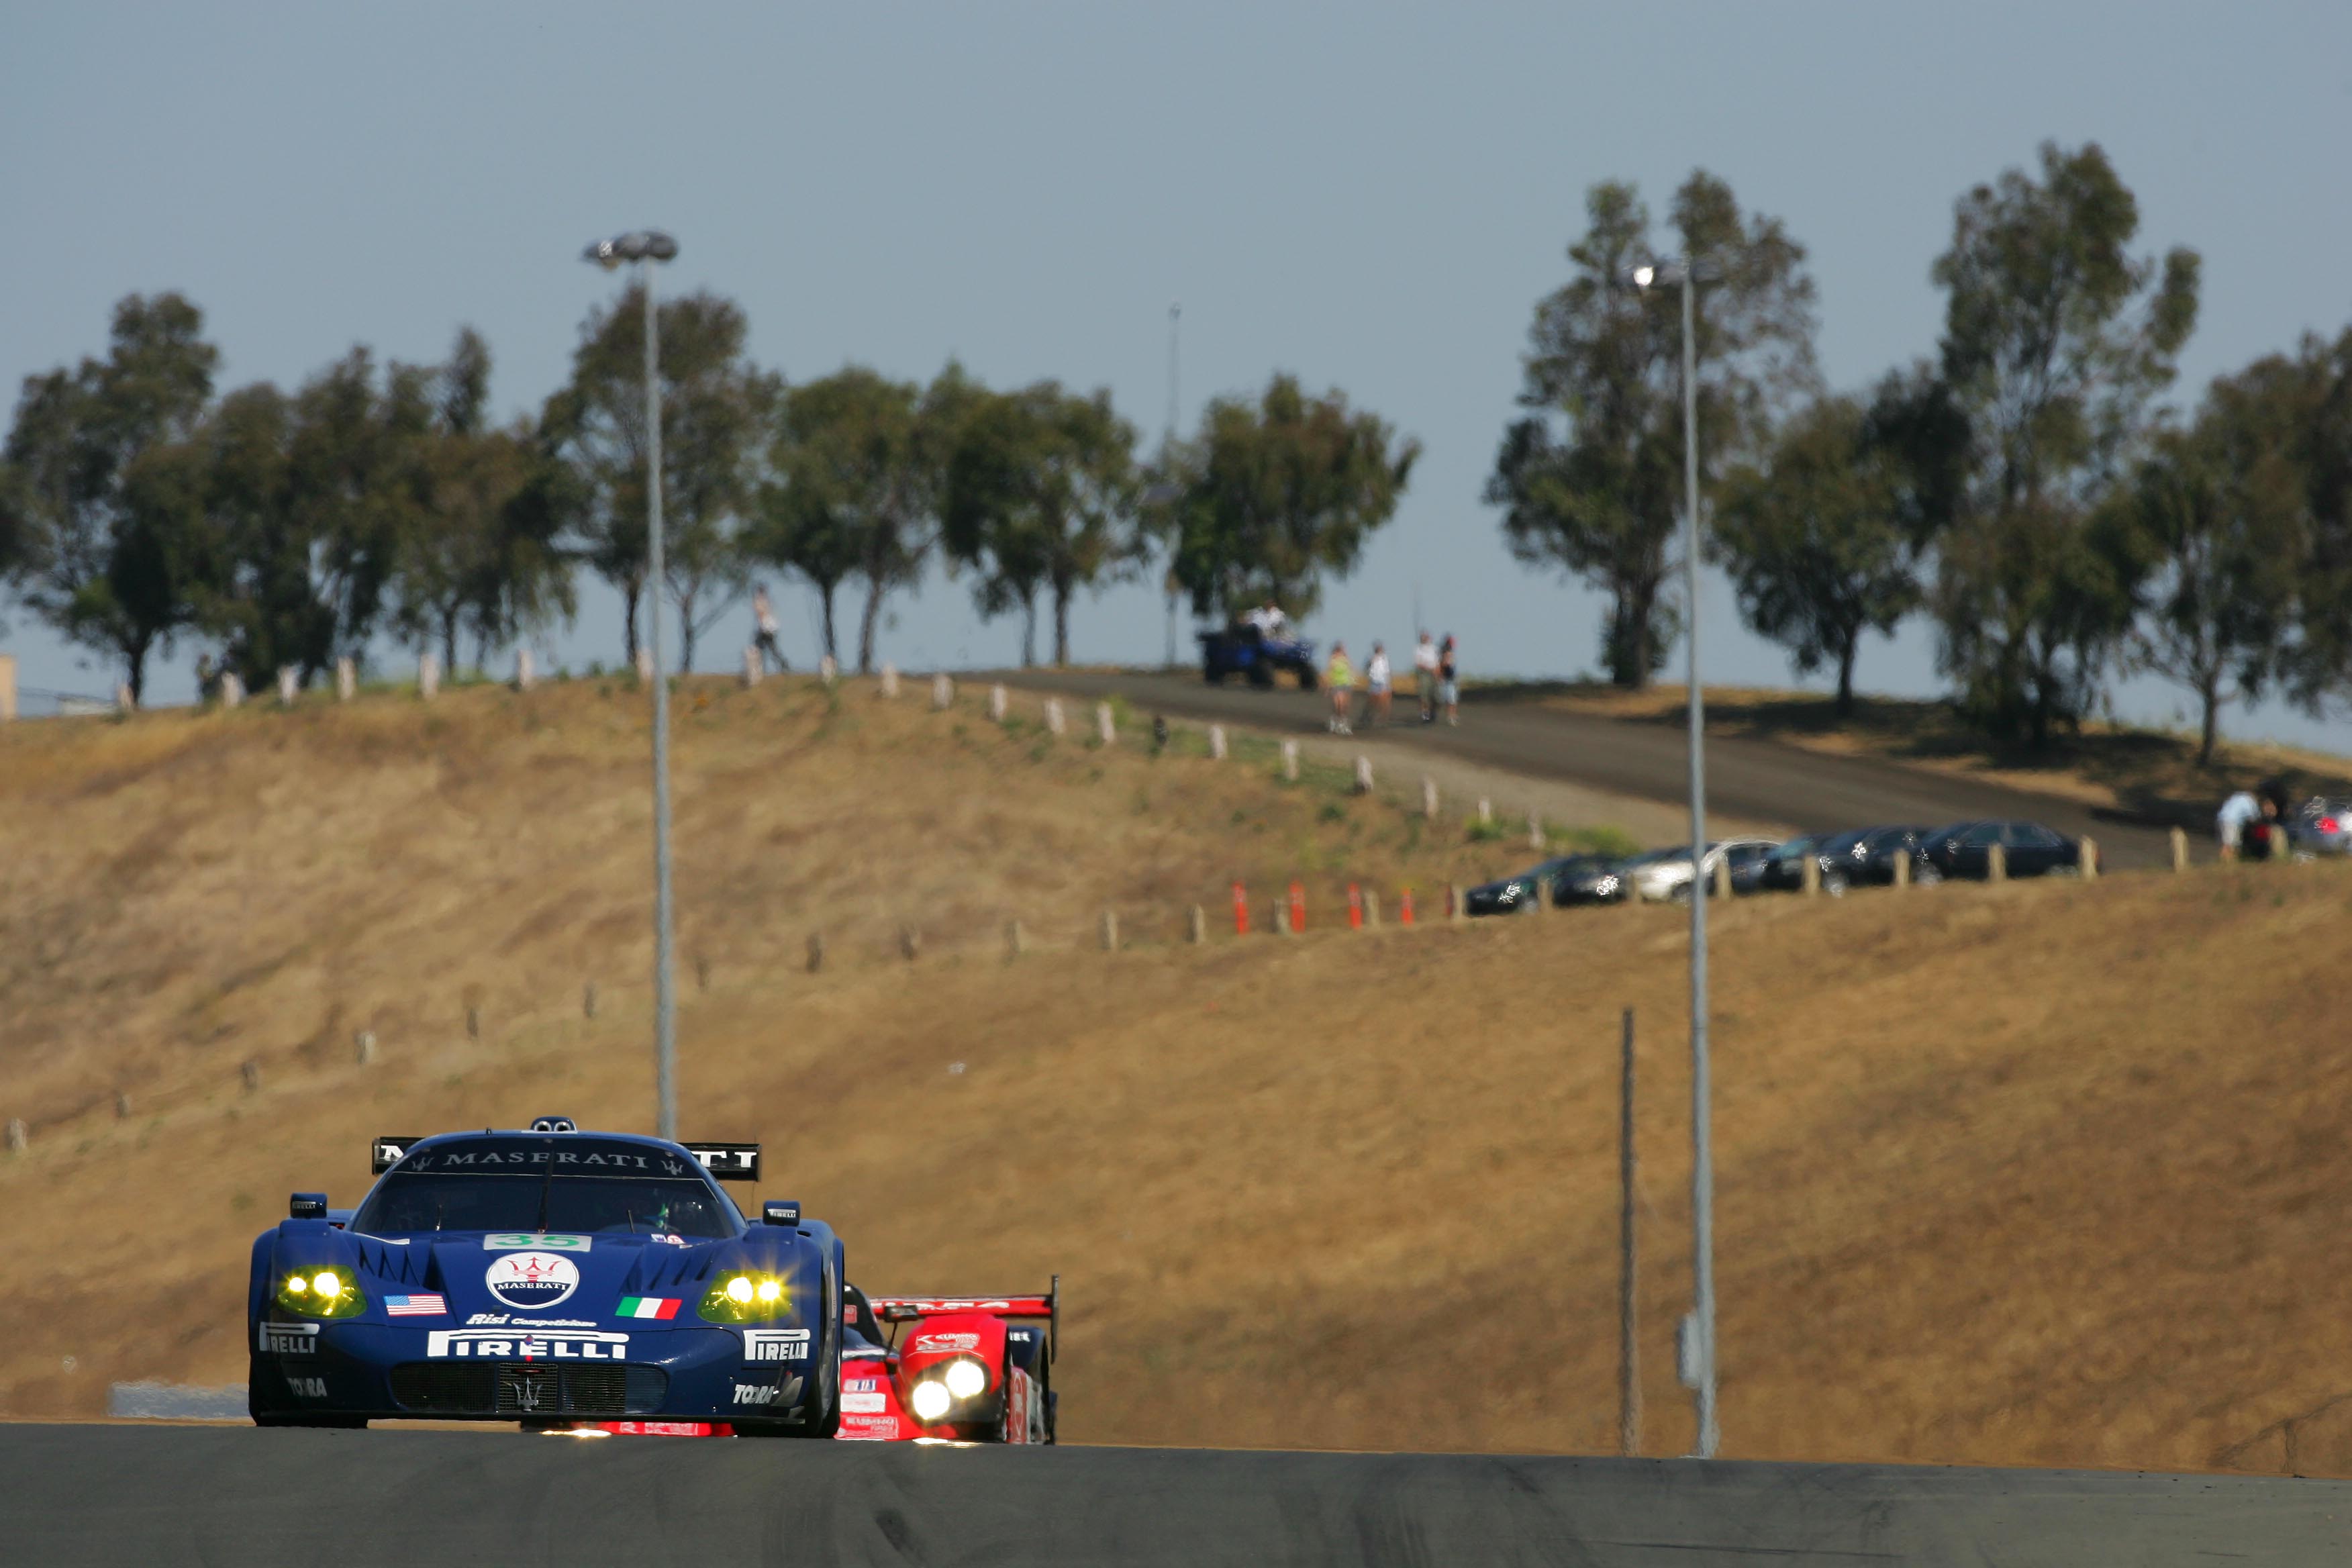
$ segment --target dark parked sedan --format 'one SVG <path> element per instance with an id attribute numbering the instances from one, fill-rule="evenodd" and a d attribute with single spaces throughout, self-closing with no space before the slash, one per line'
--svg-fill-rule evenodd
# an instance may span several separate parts
<path id="1" fill-rule="evenodd" d="M 1832 834 L 1816 832 L 1791 837 L 1764 856 L 1751 871 L 1746 887 L 1735 874 L 1735 891 L 1794 891 L 1801 888 L 1803 862 L 1809 855 L 1818 861 L 1824 845 L 1835 836 Z"/>
<path id="2" fill-rule="evenodd" d="M 1559 905 L 1572 901 L 1564 896 L 1564 883 L 1568 878 L 1604 865 L 1599 857 L 1581 855 L 1550 858 L 1519 874 L 1471 888 L 1464 895 L 1465 914 L 1474 917 L 1525 912 L 1533 909 L 1535 889 L 1540 885 L 1550 889 L 1552 904 Z"/>
<path id="3" fill-rule="evenodd" d="M 1924 858 L 1927 864 L 1946 878 L 1982 879 L 1987 876 L 1990 848 L 1997 843 L 2003 848 L 2008 876 L 2079 875 L 2080 847 L 2078 841 L 2040 824 L 2010 819 L 1952 824 L 1928 834 Z"/>
<path id="4" fill-rule="evenodd" d="M 1822 889 L 1834 897 L 1852 886 L 1889 885 L 1894 881 L 1896 861 L 1908 858 L 1911 881 L 1928 885 L 1942 879 L 1942 871 L 1924 857 L 1921 848 L 1931 830 L 1912 826 L 1881 826 L 1839 836 L 1823 846 L 1822 857 Z"/>

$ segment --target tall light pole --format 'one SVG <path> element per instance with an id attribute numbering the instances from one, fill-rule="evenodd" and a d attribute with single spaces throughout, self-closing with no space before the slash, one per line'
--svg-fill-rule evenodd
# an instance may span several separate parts
<path id="1" fill-rule="evenodd" d="M 644 316 L 644 370 L 646 399 L 649 603 L 649 650 L 652 667 L 656 905 L 656 1068 L 658 1136 L 673 1140 L 677 1137 L 675 1005 L 673 977 L 674 917 L 670 846 L 670 807 L 667 685 L 662 643 L 662 603 L 665 583 L 665 557 L 657 322 L 654 265 L 677 256 L 677 241 L 659 231 L 635 231 L 588 246 L 584 258 L 611 271 L 627 261 L 638 262 Z"/>
<path id="2" fill-rule="evenodd" d="M 1168 405 L 1163 438 L 1163 460 L 1172 456 L 1179 416 L 1179 388 L 1181 301 L 1171 301 L 1169 310 Z M 1179 588 L 1175 574 L 1172 557 L 1166 578 L 1167 620 L 1166 665 L 1171 669 L 1177 665 Z"/>
<path id="3" fill-rule="evenodd" d="M 1685 259 L 1635 268 L 1632 280 L 1644 290 L 1655 283 L 1681 283 L 1682 380 L 1685 429 L 1685 533 L 1688 680 L 1687 704 L 1691 858 L 1689 979 L 1692 1079 L 1694 1305 L 1685 1331 L 1684 1370 L 1694 1391 L 1697 1427 L 1696 1458 L 1712 1458 L 1718 1447 L 1712 1223 L 1713 1190 L 1707 985 L 1705 774 L 1703 743 L 1703 699 L 1699 664 L 1699 510 L 1695 347 L 1695 268 Z"/>

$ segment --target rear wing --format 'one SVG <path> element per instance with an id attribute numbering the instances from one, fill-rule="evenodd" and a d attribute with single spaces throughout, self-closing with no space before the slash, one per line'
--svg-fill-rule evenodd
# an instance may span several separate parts
<path id="1" fill-rule="evenodd" d="M 688 1142 L 680 1144 L 713 1178 L 724 1181 L 759 1181 L 761 1167 L 761 1145 L 756 1142 Z M 425 1135 L 380 1135 L 373 1140 L 371 1149 L 371 1173 L 380 1176 L 401 1160 L 411 1146 L 422 1141 Z M 571 1131 L 568 1125 L 560 1131 Z"/>
<path id="2" fill-rule="evenodd" d="M 1044 1319 L 1047 1324 L 1047 1360 L 1058 1359 L 1058 1273 L 1045 1294 L 962 1298 L 908 1298 L 871 1297 L 869 1302 L 877 1319 L 894 1324 L 953 1314 L 979 1313 L 1009 1319 Z"/>

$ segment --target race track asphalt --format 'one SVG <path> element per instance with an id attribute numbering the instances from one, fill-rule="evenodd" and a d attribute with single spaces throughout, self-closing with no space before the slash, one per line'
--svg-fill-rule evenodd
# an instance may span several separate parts
<path id="1" fill-rule="evenodd" d="M 766 1564 L 957 1565 L 1233 1564 L 1234 1568 L 1555 1564 L 1608 1568 L 1772 1563 L 2151 1567 L 2229 1561 L 2326 1565 L 2352 1557 L 2352 1481 L 1685 1461 L 1095 1448 L 998 1449 L 624 1437 L 593 1441 L 501 1433 L 383 1430 L 337 1432 L 24 1424 L 0 1426 L 0 1559 L 11 1563 L 410 1568 L 439 1563 L 635 1568 Z"/>
<path id="2" fill-rule="evenodd" d="M 2071 835 L 2094 837 L 2108 869 L 2169 866 L 2168 828 L 2041 794 L 1944 775 L 1877 759 L 1823 755 L 1768 741 L 1709 734 L 1706 752 L 1708 800 L 1712 810 L 1801 831 L 1903 823 L 1934 826 L 1969 818 L 2013 817 L 2041 821 Z M 1464 705 L 1460 727 L 1425 726 L 1411 719 L 1375 731 L 1381 740 L 1430 748 L 1465 761 L 1663 802 L 1686 801 L 1687 749 L 1680 725 L 1570 713 L 1522 702 L 1475 700 Z M 1288 689 L 1258 690 L 1238 681 L 1213 688 L 1192 673 L 1023 670 L 978 674 L 969 678 L 1096 699 L 1119 694 L 1140 711 L 1307 733 L 1320 733 L 1328 704 L 1322 695 Z M 1399 698 L 1397 714 L 1408 715 L 1412 699 Z"/>

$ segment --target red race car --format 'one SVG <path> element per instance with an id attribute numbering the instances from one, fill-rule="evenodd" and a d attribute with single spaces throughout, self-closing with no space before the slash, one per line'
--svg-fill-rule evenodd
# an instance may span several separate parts
<path id="1" fill-rule="evenodd" d="M 988 1298 L 867 1298 L 854 1286 L 845 1292 L 839 1439 L 1036 1444 L 1055 1442 L 1055 1403 L 1050 1376 L 1058 1344 L 1058 1275 L 1046 1294 Z"/>

